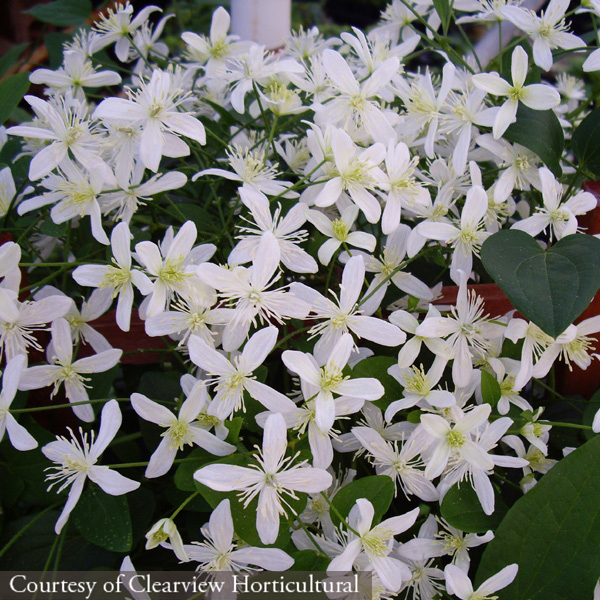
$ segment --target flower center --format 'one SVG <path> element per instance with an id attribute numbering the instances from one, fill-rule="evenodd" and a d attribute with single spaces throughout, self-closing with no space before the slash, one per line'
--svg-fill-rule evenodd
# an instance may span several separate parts
<path id="1" fill-rule="evenodd" d="M 464 444 L 466 442 L 466 438 L 464 434 L 456 430 L 452 430 L 447 433 L 446 438 L 447 443 L 451 448 L 456 449 L 461 448 Z"/>

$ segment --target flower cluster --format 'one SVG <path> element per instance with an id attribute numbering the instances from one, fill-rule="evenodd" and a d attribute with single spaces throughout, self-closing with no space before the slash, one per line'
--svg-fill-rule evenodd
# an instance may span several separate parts
<path id="1" fill-rule="evenodd" d="M 18 418 L 26 409 L 10 408 L 18 392 L 51 388 L 45 400 L 63 396 L 82 425 L 77 436 L 70 428 L 40 450 L 52 463 L 46 480 L 70 491 L 54 529 L 60 534 L 88 484 L 116 497 L 144 487 L 162 495 L 146 546 L 205 571 L 288 570 L 301 552 L 313 553 L 328 572 L 372 571 L 374 598 L 402 597 L 433 600 L 443 591 L 464 600 L 484 599 L 513 582 L 519 567 L 512 562 L 473 591 L 470 552 L 495 538 L 492 530 L 467 533 L 444 518 L 443 503 L 448 493 L 473 489 L 482 516 L 494 515 L 499 496 L 510 486 L 525 494 L 555 464 L 551 422 L 544 420 L 546 377 L 558 362 L 584 369 L 596 363 L 600 317 L 588 318 L 552 336 L 513 310 L 493 314 L 471 284 L 490 281 L 480 262 L 482 245 L 501 229 L 523 231 L 541 250 L 584 231 L 580 219 L 596 207 L 596 196 L 582 188 L 573 153 L 561 147 L 556 169 L 518 129 L 522 110 L 533 120 L 545 114 L 569 138 L 589 108 L 568 74 L 554 79 L 556 51 L 585 51 L 585 41 L 568 31 L 567 2 L 552 0 L 540 16 L 512 2 L 454 2 L 456 23 L 498 21 L 523 32 L 487 63 L 467 39 L 448 46 L 445 19 L 432 4 L 394 0 L 368 35 L 357 29 L 326 40 L 316 28 L 294 32 L 276 54 L 229 34 L 230 17 L 222 7 L 214 12 L 209 36 L 184 31 L 179 54 L 159 40 L 169 15 L 152 26 L 157 6 L 133 15 L 131 4 L 117 4 L 65 46 L 62 67 L 33 71 L 30 82 L 47 86 L 44 98 L 27 94 L 32 120 L 7 129 L 27 165 L 18 197 L 10 167 L 0 172 L 0 211 L 18 239 L 0 245 L 0 352 L 6 361 L 0 399 L 0 431 L 18 451 L 35 451 L 40 425 Z M 148 337 L 158 370 L 171 382 L 168 395 L 138 379 L 115 338 L 94 322 L 102 315 L 128 336 Z M 201 531 L 191 534 L 182 517 L 200 494 L 212 508 Z M 387 506 L 362 480 L 392 487 Z M 582 63 L 585 73 L 600 69 L 598 49 Z M 457 300 L 450 304 L 440 295 L 442 282 L 454 286 Z M 112 453 L 110 468 L 97 464 L 103 452 Z M 98 435 L 93 432 L 97 404 L 102 405 Z M 111 89 L 98 99 L 89 88 Z M 125 415 L 124 439 L 115 438 Z M 114 58 L 102 67 L 98 52 Z M 586 426 L 600 431 L 600 416 Z M 429 67 L 417 57 L 429 51 Z M 102 376 L 110 383 L 98 396 Z"/>

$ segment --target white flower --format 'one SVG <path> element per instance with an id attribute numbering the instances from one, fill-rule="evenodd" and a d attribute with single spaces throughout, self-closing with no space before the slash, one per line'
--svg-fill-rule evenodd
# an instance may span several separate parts
<path id="1" fill-rule="evenodd" d="M 48 142 L 32 159 L 29 169 L 29 180 L 34 181 L 47 175 L 67 158 L 70 151 L 83 166 L 92 171 L 102 170 L 105 176 L 106 167 L 98 155 L 100 140 L 90 123 L 87 113 L 88 107 L 83 103 L 76 100 L 68 100 L 60 98 L 51 99 L 47 102 L 34 96 L 29 95 L 24 97 L 38 117 L 37 126 L 21 125 L 13 127 L 7 130 L 7 134 L 20 136 Z"/>
<path id="2" fill-rule="evenodd" d="M 439 495 L 432 483 L 424 475 L 423 469 L 424 463 L 418 456 L 425 448 L 425 444 L 413 436 L 409 437 L 407 441 L 403 441 L 399 451 L 397 442 L 389 443 L 376 431 L 368 427 L 352 427 L 352 433 L 367 450 L 372 457 L 372 461 L 375 466 L 377 475 L 387 475 L 393 479 L 395 488 L 399 484 L 406 497 L 413 494 L 425 501 L 435 501 L 439 500 Z"/>
<path id="3" fill-rule="evenodd" d="M 551 0 L 539 17 L 532 10 L 513 5 L 504 6 L 500 10 L 504 17 L 509 20 L 533 39 L 533 55 L 535 64 L 546 71 L 550 70 L 553 64 L 552 50 L 556 48 L 562 48 L 566 50 L 572 50 L 576 48 L 582 48 L 586 46 L 585 42 L 579 37 L 567 31 L 568 27 L 565 23 L 564 16 L 570 4 L 569 0 Z"/>
<path id="4" fill-rule="evenodd" d="M 238 544 L 234 542 L 234 532 L 229 498 L 221 501 L 211 514 L 209 522 L 201 530 L 205 539 L 201 542 L 192 542 L 193 545 L 184 546 L 186 552 L 190 559 L 200 563 L 198 567 L 202 572 L 213 571 L 231 571 L 236 572 L 249 570 L 248 565 L 255 565 L 269 571 L 286 571 L 293 565 L 294 561 L 286 552 L 277 548 L 262 548 L 247 546 L 238 547 Z"/>
<path id="5" fill-rule="evenodd" d="M 315 122 L 319 125 L 325 125 L 329 123 L 345 129 L 350 128 L 350 132 L 360 127 L 364 127 L 368 135 L 376 142 L 385 142 L 396 138 L 396 134 L 383 112 L 376 98 L 390 82 L 399 69 L 399 61 L 397 57 L 391 57 L 383 63 L 363 81 L 359 83 L 345 60 L 340 53 L 331 49 L 326 49 L 323 53 L 323 65 L 331 82 L 338 93 L 331 96 L 326 104 L 315 106 Z"/>
<path id="6" fill-rule="evenodd" d="M 455 565 L 447 565 L 444 572 L 448 592 L 457 596 L 462 600 L 483 600 L 491 597 L 490 594 L 506 587 L 513 581 L 517 574 L 518 568 L 518 564 L 511 564 L 503 569 L 499 572 L 486 580 L 474 591 L 472 584 L 466 573 Z"/>
<path id="7" fill-rule="evenodd" d="M 149 15 L 155 11 L 162 11 L 158 6 L 147 6 L 140 11 L 136 17 L 132 20 L 133 8 L 128 1 L 124 4 L 118 3 L 113 7 L 107 9 L 107 14 L 100 14 L 100 21 L 94 24 L 94 30 L 96 34 L 91 43 L 90 50 L 92 54 L 115 42 L 115 53 L 118 59 L 122 62 L 127 62 L 131 47 L 130 43 L 131 37 L 139 27 L 147 21 Z"/>
<path id="8" fill-rule="evenodd" d="M 46 329 L 44 325 L 65 315 L 70 310 L 73 300 L 65 296 L 53 296 L 34 302 L 30 301 L 22 302 L 18 301 L 15 293 L 11 293 L 0 287 L 0 357 L 5 351 L 7 361 L 19 354 L 27 354 L 27 349 L 31 346 L 40 352 L 42 349 L 33 334 L 33 330 Z"/>
<path id="9" fill-rule="evenodd" d="M 224 356 L 197 336 L 191 336 L 189 342 L 190 359 L 209 374 L 217 376 L 213 380 L 216 384 L 216 394 L 208 412 L 221 419 L 226 419 L 236 410 L 244 408 L 243 395 L 244 390 L 270 410 L 274 412 L 281 412 L 290 402 L 287 397 L 259 381 L 252 374 L 264 361 L 272 349 L 277 339 L 277 328 L 272 326 L 260 330 L 253 334 L 246 343 L 241 353 L 232 357 L 231 362 Z"/>
<path id="10" fill-rule="evenodd" d="M 192 251 L 197 234 L 196 226 L 193 221 L 186 221 L 177 234 L 173 237 L 172 227 L 168 229 L 160 247 L 149 241 L 138 242 L 135 248 L 137 261 L 143 265 L 154 279 L 151 293 L 145 301 L 145 310 L 148 317 L 155 316 L 164 310 L 175 293 L 184 296 L 194 291 L 195 287 L 204 286 L 194 276 L 197 266 L 194 261 L 203 262 L 209 259 L 216 250 L 215 246 L 211 244 L 205 244 L 197 247 Z M 198 294 L 202 290 L 195 290 Z"/>
<path id="11" fill-rule="evenodd" d="M 394 543 L 394 536 L 407 530 L 413 525 L 419 513 L 418 507 L 403 515 L 390 518 L 385 520 L 372 528 L 374 509 L 372 503 L 363 498 L 357 500 L 348 517 L 348 523 L 360 535 L 356 536 L 351 530 L 347 532 L 348 543 L 342 553 L 331 561 L 326 572 L 346 572 L 351 571 L 354 564 L 362 553 L 387 589 L 395 592 L 399 591 L 403 584 L 411 578 L 411 574 L 406 564 L 400 560 L 390 556 Z"/>
<path id="12" fill-rule="evenodd" d="M 203 124 L 191 114 L 180 111 L 178 107 L 187 97 L 178 85 L 176 76 L 168 71 L 154 70 L 149 81 L 141 81 L 139 90 L 135 91 L 129 90 L 129 99 L 119 98 L 110 98 L 103 100 L 94 112 L 94 117 L 109 121 L 119 121 L 141 125 L 142 129 L 140 141 L 140 157 L 143 164 L 153 172 L 157 172 L 162 155 L 167 153 L 164 148 L 176 144 L 188 150 L 181 155 L 189 155 L 189 147 L 177 137 L 181 135 L 193 139 L 202 145 L 206 143 L 206 136 Z"/>
<path id="13" fill-rule="evenodd" d="M 69 402 L 74 403 L 73 410 L 77 417 L 88 422 L 93 421 L 94 415 L 92 407 L 88 404 L 81 404 L 88 400 L 85 382 L 87 379 L 84 374 L 104 372 L 115 366 L 121 358 L 122 350 L 113 348 L 88 357 L 73 361 L 73 349 L 70 328 L 68 323 L 63 317 L 52 322 L 52 347 L 55 353 L 52 359 L 52 364 L 29 367 L 24 373 L 19 383 L 19 389 L 24 390 L 38 389 L 50 385 L 54 385 L 53 397 L 64 382 L 66 395 Z"/>
<path id="14" fill-rule="evenodd" d="M 362 211 L 369 222 L 377 224 L 381 215 L 381 207 L 378 201 L 371 192 L 376 186 L 383 185 L 384 175 L 378 166 L 383 160 L 385 156 L 385 145 L 377 143 L 359 152 L 351 138 L 343 129 L 335 129 L 332 134 L 331 144 L 335 168 L 330 179 L 324 186 L 315 199 L 315 204 L 320 207 L 327 207 L 337 202 L 343 192 L 347 192 L 352 200 Z"/>
<path id="15" fill-rule="evenodd" d="M 190 47 L 189 52 L 193 60 L 198 60 L 204 67 L 207 75 L 211 77 L 217 77 L 222 75 L 225 69 L 226 61 L 248 50 L 248 42 L 238 42 L 238 36 L 228 35 L 230 24 L 230 15 L 223 7 L 219 7 L 213 12 L 209 37 L 190 32 L 184 32 L 181 36 L 184 42 Z"/>
<path id="16" fill-rule="evenodd" d="M 452 375 L 455 384 L 460 387 L 466 387 L 471 381 L 473 370 L 471 349 L 480 356 L 485 356 L 490 346 L 490 340 L 501 336 L 503 332 L 503 326 L 492 323 L 483 316 L 483 299 L 473 291 L 469 292 L 467 286 L 467 275 L 463 271 L 460 275 L 460 282 L 456 305 L 451 307 L 451 316 L 443 317 L 428 316 L 417 328 L 415 332 L 417 336 L 446 338 L 452 349 L 453 364 Z"/>
<path id="17" fill-rule="evenodd" d="M 229 309 L 231 317 L 223 332 L 223 348 L 228 351 L 237 350 L 247 337 L 252 324 L 256 325 L 257 321 L 266 322 L 272 319 L 279 323 L 283 323 L 284 319 L 291 318 L 304 319 L 310 310 L 307 303 L 283 288 L 268 290 L 279 278 L 280 248 L 274 234 L 266 230 L 261 237 L 251 268 L 235 267 L 230 270 L 207 262 L 197 268 L 197 275 L 203 282 L 216 288 L 233 308 Z"/>
<path id="18" fill-rule="evenodd" d="M 311 307 L 311 312 L 315 313 L 315 318 L 326 320 L 310 329 L 309 333 L 313 335 L 322 334 L 314 349 L 315 358 L 319 364 L 323 364 L 331 354 L 333 348 L 343 334 L 349 331 L 360 337 L 370 340 L 382 345 L 394 347 L 403 343 L 407 336 L 397 327 L 381 319 L 361 314 L 357 306 L 358 298 L 364 282 L 365 269 L 363 256 L 354 256 L 347 263 L 343 272 L 339 299 L 336 303 L 323 296 L 315 290 L 299 282 L 295 282 L 289 287 L 293 294 L 308 303 Z"/>
<path id="19" fill-rule="evenodd" d="M 25 355 L 18 355 L 8 361 L 4 370 L 2 381 L 2 389 L 0 395 L 0 442 L 3 438 L 6 430 L 11 443 L 17 450 L 23 451 L 35 448 L 39 445 L 30 433 L 21 425 L 16 420 L 10 413 L 10 406 L 15 396 L 20 378 L 25 367 L 27 360 Z"/>
<path id="20" fill-rule="evenodd" d="M 313 257 L 299 246 L 308 236 L 308 232 L 299 229 L 309 217 L 306 205 L 302 203 L 295 204 L 285 215 L 281 217 L 281 204 L 277 207 L 272 215 L 268 200 L 262 192 L 242 186 L 238 191 L 243 202 L 250 210 L 256 227 L 251 227 L 252 223 L 247 226 L 240 226 L 240 241 L 230 253 L 228 259 L 228 264 L 233 265 L 245 264 L 255 259 L 263 234 L 268 231 L 273 234 L 279 245 L 281 263 L 290 270 L 296 273 L 314 273 L 318 271 L 318 266 Z"/>
<path id="21" fill-rule="evenodd" d="M 159 545 L 173 549 L 177 557 L 180 561 L 187 562 L 190 560 L 185 550 L 181 536 L 173 520 L 169 518 L 163 518 L 156 522 L 146 534 L 145 536 L 147 540 L 145 547 L 147 550 L 154 548 Z M 168 545 L 167 540 L 170 540 L 170 545 Z"/>
<path id="22" fill-rule="evenodd" d="M 73 432 L 69 429 L 71 436 L 71 441 L 59 435 L 57 440 L 46 445 L 42 449 L 43 454 L 58 465 L 49 468 L 56 472 L 46 475 L 46 479 L 52 481 L 50 487 L 56 484 L 61 483 L 58 493 L 70 486 L 68 498 L 61 514 L 55 526 L 55 533 L 60 533 L 82 492 L 84 484 L 87 478 L 101 487 L 103 491 L 111 495 L 120 495 L 128 493 L 138 488 L 140 484 L 119 474 L 105 466 L 96 465 L 100 456 L 110 443 L 120 427 L 122 420 L 122 415 L 116 400 L 110 400 L 102 409 L 100 429 L 96 440 L 93 431 L 90 438 L 80 430 L 81 441 L 75 439 Z"/>
<path id="23" fill-rule="evenodd" d="M 543 206 L 537 208 L 537 212 L 533 215 L 514 224 L 512 228 L 524 231 L 532 236 L 536 236 L 550 226 L 552 229 L 551 238 L 559 239 L 577 232 L 578 223 L 576 217 L 596 208 L 597 202 L 593 194 L 589 192 L 581 191 L 571 197 L 565 202 L 561 202 L 563 194 L 563 187 L 548 168 L 540 167 L 539 172 L 543 202 Z"/>
<path id="24" fill-rule="evenodd" d="M 47 85 L 63 94 L 72 93 L 80 100 L 86 99 L 81 88 L 88 87 L 99 87 L 117 85 L 122 81 L 118 73 L 111 71 L 96 72 L 91 61 L 79 50 L 70 50 L 64 52 L 63 66 L 56 71 L 48 69 L 36 69 L 29 77 L 31 83 Z"/>
<path id="25" fill-rule="evenodd" d="M 340 395 L 367 400 L 375 400 L 381 397 L 384 392 L 383 387 L 377 379 L 371 378 L 350 379 L 341 372 L 348 362 L 354 344 L 350 333 L 345 333 L 334 346 L 329 357 L 324 366 L 320 368 L 316 360 L 309 354 L 291 350 L 285 351 L 282 356 L 283 363 L 293 372 L 300 375 L 304 398 L 314 399 L 315 420 L 318 427 L 323 431 L 328 431 L 335 420 L 335 406 L 333 393 Z"/>
<path id="26" fill-rule="evenodd" d="M 332 221 L 322 212 L 315 210 L 311 210 L 307 212 L 307 220 L 311 222 L 320 232 L 329 238 L 321 246 L 318 251 L 319 262 L 324 265 L 328 265 L 336 251 L 344 244 L 365 249 L 371 252 L 375 249 L 377 241 L 373 235 L 362 231 L 351 231 L 359 212 L 358 206 L 350 203 L 341 213 L 339 218 Z"/>
<path id="27" fill-rule="evenodd" d="M 193 479 L 217 491 L 241 491 L 245 507 L 258 495 L 256 526 L 261 541 L 265 544 L 273 544 L 277 538 L 280 522 L 280 515 L 287 515 L 282 495 L 286 494 L 295 499 L 295 492 L 314 493 L 327 489 L 332 483 L 332 476 L 324 470 L 300 465 L 291 466 L 291 458 L 285 458 L 287 443 L 285 422 L 281 414 L 272 414 L 267 420 L 265 425 L 262 451 L 253 455 L 258 464 L 245 467 L 223 464 L 208 465 L 195 472 Z"/>
<path id="28" fill-rule="evenodd" d="M 498 139 L 515 120 L 519 101 L 526 106 L 535 110 L 547 110 L 560 105 L 560 95 L 555 89 L 547 85 L 539 84 L 524 85 L 528 70 L 528 59 L 527 54 L 521 46 L 517 46 L 513 52 L 511 67 L 512 85 L 503 79 L 496 73 L 485 73 L 473 75 L 472 82 L 476 87 L 496 96 L 507 96 L 508 98 L 498 111 L 494 120 L 493 131 L 494 138 Z M 516 10 L 523 10 L 516 7 L 510 7 Z M 510 8 L 505 6 L 504 10 Z"/>
<path id="29" fill-rule="evenodd" d="M 86 265 L 75 268 L 72 276 L 79 285 L 94 287 L 111 291 L 113 297 L 118 296 L 116 319 L 118 326 L 124 331 L 129 331 L 132 306 L 134 297 L 133 286 L 137 287 L 145 296 L 154 290 L 152 284 L 146 275 L 140 270 L 131 268 L 131 255 L 130 246 L 132 237 L 127 223 L 123 222 L 115 226 L 111 235 L 111 249 L 114 256 L 112 265 L 105 266 L 99 265 Z"/>
<path id="30" fill-rule="evenodd" d="M 235 451 L 235 446 L 221 440 L 204 429 L 192 423 L 199 415 L 201 399 L 200 395 L 191 395 L 181 406 L 177 417 L 168 408 L 149 399 L 142 394 L 134 393 L 131 397 L 132 406 L 139 416 L 146 420 L 157 424 L 166 429 L 161 435 L 163 439 L 151 457 L 145 473 L 146 478 L 152 478 L 161 476 L 168 472 L 172 465 L 178 450 L 182 450 L 185 445 L 197 445 L 211 453 L 218 456 L 225 456 Z"/>
<path id="31" fill-rule="evenodd" d="M 480 469 L 489 470 L 494 469 L 494 463 L 480 444 L 471 439 L 471 433 L 487 421 L 492 408 L 488 403 L 475 407 L 458 419 L 453 427 L 440 415 L 426 414 L 421 414 L 421 424 L 424 432 L 433 438 L 435 446 L 426 468 L 425 476 L 432 480 L 443 472 L 450 458 L 455 458 L 463 460 Z"/>
<path id="32" fill-rule="evenodd" d="M 55 204 L 50 213 L 53 222 L 58 224 L 70 221 L 75 218 L 89 215 L 90 219 L 92 235 L 98 242 L 108 245 L 109 241 L 102 225 L 102 217 L 98 198 L 105 186 L 114 184 L 114 179 L 109 169 L 93 168 L 89 170 L 82 170 L 73 162 L 69 158 L 65 157 L 58 168 L 58 174 L 51 173 L 40 184 L 49 191 L 37 196 L 25 200 L 19 204 L 17 212 L 21 215 L 49 204 Z"/>

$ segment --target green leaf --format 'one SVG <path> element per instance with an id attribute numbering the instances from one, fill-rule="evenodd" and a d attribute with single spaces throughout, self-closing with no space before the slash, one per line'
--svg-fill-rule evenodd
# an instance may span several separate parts
<path id="1" fill-rule="evenodd" d="M 444 497 L 440 508 L 442 517 L 453 527 L 468 533 L 484 533 L 488 531 L 497 529 L 507 511 L 506 505 L 499 495 L 495 493 L 495 509 L 493 515 L 486 515 L 474 490 L 468 482 L 453 485 Z"/>
<path id="2" fill-rule="evenodd" d="M 294 558 L 294 564 L 291 569 L 293 571 L 326 571 L 328 565 L 331 561 L 330 558 L 319 553 L 315 550 L 305 549 L 292 554 L 292 558 Z"/>
<path id="3" fill-rule="evenodd" d="M 600 177 L 600 107 L 585 117 L 573 133 L 572 138 L 572 147 L 579 164 L 596 175 Z"/>
<path id="4" fill-rule="evenodd" d="M 196 448 L 186 457 L 186 461 L 179 464 L 174 476 L 174 483 L 179 490 L 191 492 L 197 490 L 197 484 L 193 477 L 194 473 L 203 466 L 214 461 L 214 456 L 210 454 L 206 451 L 200 448 Z"/>
<path id="5" fill-rule="evenodd" d="M 64 43 L 71 41 L 73 36 L 62 32 L 53 32 L 47 34 L 44 38 L 44 44 L 47 50 L 48 54 L 49 65 L 51 69 L 57 69 L 63 64 L 64 54 Z"/>
<path id="6" fill-rule="evenodd" d="M 0 83 L 0 125 L 2 125 L 10 116 L 28 90 L 30 85 L 29 80 L 29 73 L 20 73 L 10 76 Z"/>
<path id="7" fill-rule="evenodd" d="M 22 43 L 14 46 L 7 51 L 0 59 L 0 78 L 12 67 L 17 63 L 19 58 L 23 51 L 30 44 L 26 43 Z"/>
<path id="8" fill-rule="evenodd" d="M 481 371 L 481 388 L 483 400 L 484 402 L 489 404 L 493 407 L 495 407 L 502 394 L 499 383 L 493 375 L 486 371 Z"/>
<path id="9" fill-rule="evenodd" d="M 387 476 L 382 475 L 380 476 L 369 476 L 350 482 L 339 490 L 335 495 L 332 500 L 333 505 L 345 520 L 347 518 L 351 509 L 356 504 L 356 500 L 364 498 L 371 502 L 374 508 L 374 514 L 373 525 L 377 524 L 389 508 L 394 496 L 394 484 L 391 478 Z M 340 520 L 333 510 L 330 512 L 333 523 L 337 526 L 340 524 Z"/>
<path id="10" fill-rule="evenodd" d="M 557 177 L 562 176 L 560 161 L 564 148 L 564 137 L 563 130 L 556 116 L 552 110 L 538 111 L 527 107 L 521 103 L 519 103 L 515 122 L 509 126 L 503 136 L 507 141 L 520 144 L 535 153 Z"/>
<path id="11" fill-rule="evenodd" d="M 72 520 L 84 539 L 105 549 L 116 552 L 127 552 L 131 550 L 133 540 L 132 527 L 128 503 L 125 496 L 114 496 L 107 494 L 96 485 L 90 485 L 82 495 L 71 515 Z"/>
<path id="12" fill-rule="evenodd" d="M 564 237 L 546 251 L 527 233 L 515 229 L 496 232 L 483 243 L 481 250 L 481 259 L 486 270 L 505 293 L 515 308 L 549 335 L 557 337 L 586 309 L 600 287 L 600 240 L 590 235 L 576 234 Z"/>
<path id="13" fill-rule="evenodd" d="M 56 0 L 47 4 L 39 4 L 24 12 L 34 17 L 40 21 L 54 25 L 65 27 L 76 25 L 83 25 L 90 16 L 92 9 L 92 5 L 91 0 Z"/>
<path id="14" fill-rule="evenodd" d="M 448 0 L 433 0 L 433 4 L 436 11 L 441 20 L 443 35 L 447 35 L 451 17 L 452 15 L 452 6 Z"/>
<path id="15" fill-rule="evenodd" d="M 379 356 L 375 357 L 370 357 L 360 361 L 352 370 L 352 378 L 376 378 L 383 386 L 385 390 L 384 395 L 373 403 L 384 411 L 390 403 L 401 398 L 403 388 L 398 381 L 388 374 L 388 369 L 393 365 L 397 364 L 397 358 L 385 356 Z"/>
<path id="16" fill-rule="evenodd" d="M 592 598 L 594 588 L 600 576 L 600 460 L 600 435 L 591 440 L 564 458 L 545 475 L 534 488 L 516 502 L 506 515 L 483 555 L 476 579 L 476 586 L 507 565 L 517 561 L 519 569 L 515 582 L 501 592 L 501 600 L 556 600 Z"/>

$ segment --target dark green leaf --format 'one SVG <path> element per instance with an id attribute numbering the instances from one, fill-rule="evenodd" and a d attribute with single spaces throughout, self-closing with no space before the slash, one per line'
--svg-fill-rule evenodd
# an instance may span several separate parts
<path id="1" fill-rule="evenodd" d="M 44 44 L 48 53 L 49 67 L 52 69 L 57 69 L 62 66 L 64 55 L 64 44 L 72 39 L 72 35 L 59 32 L 53 32 L 47 34 L 44 38 Z"/>
<path id="2" fill-rule="evenodd" d="M 172 402 L 180 396 L 181 392 L 181 388 L 179 383 L 180 373 L 173 371 L 164 372 L 158 371 L 147 371 L 141 378 L 138 388 L 138 392 L 154 400 L 160 400 L 166 402 Z"/>
<path id="3" fill-rule="evenodd" d="M 495 509 L 493 515 L 485 515 L 475 491 L 468 482 L 454 485 L 446 494 L 440 508 L 442 517 L 453 527 L 468 533 L 484 533 L 489 530 L 494 530 L 498 527 L 507 511 L 507 507 L 498 494 L 495 495 Z"/>
<path id="4" fill-rule="evenodd" d="M 546 251 L 527 233 L 515 229 L 496 232 L 483 243 L 481 250 L 481 259 L 486 270 L 505 293 L 515 308 L 552 337 L 557 337 L 585 310 L 600 287 L 600 240 L 592 236 L 580 234 L 566 236 Z"/>
<path id="5" fill-rule="evenodd" d="M 331 561 L 329 557 L 321 554 L 314 550 L 307 549 L 292 554 L 292 558 L 294 558 L 294 564 L 291 569 L 293 571 L 326 571 L 328 565 Z"/>
<path id="6" fill-rule="evenodd" d="M 452 8 L 449 0 L 433 0 L 433 4 L 436 11 L 441 21 L 443 34 L 446 35 L 448 31 L 449 26 L 452 13 Z"/>
<path id="7" fill-rule="evenodd" d="M 394 496 L 394 483 L 390 477 L 381 475 L 383 476 L 369 476 L 350 482 L 339 490 L 332 499 L 332 504 L 344 519 L 347 519 L 351 509 L 356 503 L 357 499 L 364 498 L 371 502 L 374 508 L 374 515 L 373 524 L 377 524 L 381 519 L 388 509 Z M 339 526 L 340 520 L 333 510 L 330 512 L 334 525 Z"/>
<path id="8" fill-rule="evenodd" d="M 63 27 L 85 24 L 86 20 L 90 17 L 92 6 L 91 0 L 56 0 L 47 4 L 39 4 L 24 12 L 43 22 Z"/>
<path id="9" fill-rule="evenodd" d="M 22 43 L 14 46 L 7 51 L 0 59 L 0 77 L 4 75 L 7 71 L 17 63 L 20 56 L 23 51 L 30 44 L 26 43 Z"/>
<path id="10" fill-rule="evenodd" d="M 67 229 L 67 223 L 65 222 L 59 224 L 55 224 L 49 217 L 40 224 L 40 232 L 47 236 L 61 238 L 65 236 Z"/>
<path id="11" fill-rule="evenodd" d="M 10 116 L 28 90 L 30 85 L 29 80 L 29 73 L 20 73 L 10 76 L 0 83 L 0 125 L 2 125 Z"/>
<path id="12" fill-rule="evenodd" d="M 507 565 L 516 562 L 520 567 L 515 581 L 501 592 L 501 600 L 556 600 L 592 598 L 594 588 L 600 576 L 600 449 L 600 435 L 591 440 L 564 458 L 543 477 L 534 488 L 516 502 L 506 515 L 495 534 L 495 539 L 486 547 L 476 578 L 476 586 Z"/>
<path id="13" fill-rule="evenodd" d="M 503 136 L 507 141 L 520 144 L 535 153 L 558 178 L 562 175 L 560 161 L 564 148 L 564 137 L 563 130 L 556 116 L 552 110 L 540 111 L 529 108 L 519 102 L 516 122 L 510 125 Z"/>
<path id="14" fill-rule="evenodd" d="M 596 176 L 600 176 L 600 108 L 597 108 L 585 117 L 573 133 L 572 138 L 572 147 L 576 157 L 581 166 L 595 174 Z"/>
<path id="15" fill-rule="evenodd" d="M 84 539 L 105 549 L 116 552 L 127 552 L 131 550 L 133 538 L 132 531 L 132 526 L 128 504 L 125 496 L 114 496 L 107 494 L 96 485 L 90 485 L 82 495 L 71 515 L 72 520 Z"/>
<path id="16" fill-rule="evenodd" d="M 486 371 L 481 371 L 481 388 L 483 400 L 484 402 L 489 404 L 493 407 L 496 405 L 502 394 L 499 383 L 493 375 Z"/>
<path id="17" fill-rule="evenodd" d="M 393 365 L 397 364 L 397 358 L 385 356 L 368 357 L 360 362 L 352 369 L 352 378 L 375 378 L 384 386 L 385 392 L 381 398 L 373 403 L 384 411 L 390 403 L 399 399 L 402 395 L 402 386 L 392 376 L 388 374 L 388 369 Z"/>

